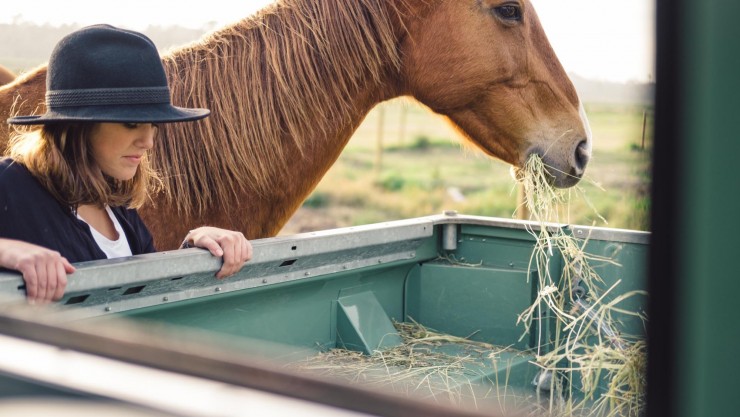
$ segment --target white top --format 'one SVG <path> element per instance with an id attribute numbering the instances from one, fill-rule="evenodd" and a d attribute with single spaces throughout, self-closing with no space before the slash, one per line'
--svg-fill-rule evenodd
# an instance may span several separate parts
<path id="1" fill-rule="evenodd" d="M 97 231 L 94 227 L 90 226 L 90 229 L 93 237 L 100 249 L 106 254 L 107 258 L 115 258 L 119 257 L 132 256 L 132 252 L 129 243 L 123 230 L 118 220 L 108 205 L 105 206 L 106 211 L 111 219 L 118 234 L 118 240 L 111 240 L 106 237 Z M 84 221 L 78 214 L 77 217 Z"/>

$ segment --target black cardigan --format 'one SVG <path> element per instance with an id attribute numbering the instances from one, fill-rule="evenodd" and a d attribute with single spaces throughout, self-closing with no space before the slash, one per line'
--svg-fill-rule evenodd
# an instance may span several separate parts
<path id="1" fill-rule="evenodd" d="M 0 161 L 0 237 L 25 241 L 58 251 L 72 263 L 108 258 L 94 240 L 88 224 L 76 217 L 71 208 L 61 204 L 32 176 L 25 166 L 7 157 Z M 133 254 L 151 253 L 155 251 L 151 234 L 135 210 L 122 207 L 111 207 L 112 211 L 121 224 Z"/>

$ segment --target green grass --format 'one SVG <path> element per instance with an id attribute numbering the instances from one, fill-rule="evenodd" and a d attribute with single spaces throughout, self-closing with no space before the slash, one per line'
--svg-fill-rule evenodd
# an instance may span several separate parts
<path id="1" fill-rule="evenodd" d="M 443 117 L 436 115 L 418 103 L 405 99 L 398 99 L 380 105 L 370 113 L 350 141 L 338 160 L 306 202 L 301 210 L 311 210 L 311 216 L 325 218 L 320 224 L 340 227 L 435 214 L 447 210 L 455 210 L 459 213 L 514 218 L 517 202 L 517 184 L 511 176 L 509 165 L 486 156 L 467 145 Z M 642 135 L 643 107 L 587 105 L 586 109 L 594 136 L 593 157 L 584 180 L 580 184 L 590 203 L 580 198 L 571 199 L 568 223 L 642 230 L 649 230 L 650 153 L 652 148 L 651 113 L 648 114 L 644 149 Z M 288 223 L 282 233 L 316 230 L 309 224 L 298 224 Z M 382 140 L 381 167 L 377 166 L 377 141 Z M 466 198 L 462 202 L 455 199 L 449 189 L 456 189 Z M 605 225 L 593 208 L 609 222 Z M 382 137 L 379 121 L 382 112 Z"/>

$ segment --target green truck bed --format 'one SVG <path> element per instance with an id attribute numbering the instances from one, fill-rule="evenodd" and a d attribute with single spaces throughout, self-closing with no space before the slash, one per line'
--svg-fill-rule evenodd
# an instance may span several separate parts
<path id="1" fill-rule="evenodd" d="M 556 333 L 562 333 L 546 309 L 529 330 L 516 319 L 533 303 L 539 291 L 537 273 L 530 263 L 536 225 L 522 221 L 449 214 L 253 241 L 255 257 L 236 276 L 221 281 L 213 277 L 220 263 L 204 250 L 191 249 L 79 264 L 63 299 L 50 309 L 25 307 L 22 279 L 14 274 L 0 274 L 0 293 L 4 298 L 0 335 L 160 370 L 279 394 L 339 409 L 387 415 L 388 408 L 411 416 L 422 407 L 425 415 L 457 413 L 498 412 L 549 403 L 552 386 L 544 386 L 536 357 L 553 349 Z M 581 238 L 587 252 L 611 261 L 594 264 L 609 298 L 644 288 L 649 234 L 634 231 L 553 225 L 549 226 Z M 178 410 L 84 386 L 81 382 L 70 383 L 53 375 L 26 374 L 17 367 L 0 364 L 0 396 L 103 397 L 168 413 Z M 645 329 L 639 315 L 615 313 L 610 326 L 618 333 L 643 338 Z M 647 299 L 639 294 L 620 303 L 621 310 L 643 313 Z M 549 266 L 557 273 L 566 260 L 556 251 Z M 570 387 L 556 391 L 571 397 L 578 387 L 561 377 Z M 15 352 L 5 362 L 23 363 L 23 352 Z M 176 401 L 182 405 L 195 400 L 193 396 Z"/>

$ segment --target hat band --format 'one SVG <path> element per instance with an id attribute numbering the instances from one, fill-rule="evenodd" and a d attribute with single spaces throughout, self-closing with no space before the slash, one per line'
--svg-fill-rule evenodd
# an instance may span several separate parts
<path id="1" fill-rule="evenodd" d="M 66 107 L 93 106 L 114 105 L 132 105 L 141 104 L 170 103 L 170 92 L 168 87 L 165 86 L 161 87 L 116 88 L 94 89 L 60 90 L 51 90 L 46 93 L 46 103 L 49 108 Z"/>

